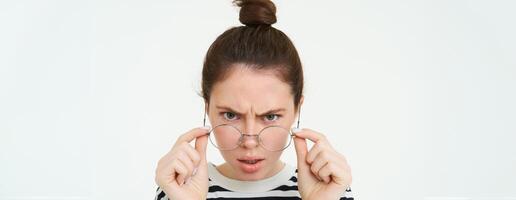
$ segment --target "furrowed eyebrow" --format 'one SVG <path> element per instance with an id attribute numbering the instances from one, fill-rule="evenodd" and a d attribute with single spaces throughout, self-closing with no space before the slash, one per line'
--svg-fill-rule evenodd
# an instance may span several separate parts
<path id="1" fill-rule="evenodd" d="M 261 114 L 257 114 L 257 116 L 264 116 L 266 115 L 275 113 L 284 111 L 287 110 L 283 108 L 279 108 L 277 109 L 272 109 Z M 237 111 L 229 107 L 225 106 L 216 106 L 217 109 L 227 110 L 231 112 L 235 113 L 239 115 L 244 115 L 244 114 Z"/>
<path id="2" fill-rule="evenodd" d="M 244 115 L 244 114 L 237 111 L 229 107 L 225 106 L 216 106 L 217 109 L 227 110 L 231 112 L 235 113 L 239 115 Z"/>
<path id="3" fill-rule="evenodd" d="M 277 108 L 279 109 L 274 109 L 267 111 L 262 114 L 258 114 L 257 116 L 263 116 L 271 114 L 281 112 L 286 110 L 283 108 Z"/>

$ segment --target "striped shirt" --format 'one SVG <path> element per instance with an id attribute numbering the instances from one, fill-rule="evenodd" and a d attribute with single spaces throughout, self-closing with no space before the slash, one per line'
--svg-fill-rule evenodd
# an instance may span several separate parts
<path id="1" fill-rule="evenodd" d="M 207 196 L 207 200 L 237 199 L 256 200 L 301 200 L 297 185 L 297 169 L 287 163 L 285 166 L 280 172 L 273 176 L 262 180 L 254 181 L 241 181 L 229 178 L 224 176 L 218 171 L 213 163 L 208 163 L 209 187 Z M 350 187 L 342 193 L 340 200 L 354 200 Z M 155 200 L 168 200 L 168 198 L 162 189 L 158 187 L 156 193 Z"/>

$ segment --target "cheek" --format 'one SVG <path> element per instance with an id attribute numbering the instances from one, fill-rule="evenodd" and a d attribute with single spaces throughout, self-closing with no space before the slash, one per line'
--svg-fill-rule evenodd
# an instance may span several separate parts
<path id="1" fill-rule="evenodd" d="M 236 160 L 234 159 L 238 158 L 238 153 L 237 155 L 236 150 L 228 151 L 221 151 L 219 150 L 220 153 L 224 159 L 224 160 L 229 161 Z"/>
<path id="2" fill-rule="evenodd" d="M 231 149 L 235 148 L 238 144 L 239 140 L 241 136 L 240 132 L 234 128 L 230 126 L 218 126 L 216 127 L 215 127 L 211 135 L 210 134 L 210 139 L 212 142 L 215 141 L 217 147 L 221 149 Z"/>
<path id="3" fill-rule="evenodd" d="M 280 157 L 282 154 L 282 152 L 280 151 L 278 152 L 265 152 L 266 159 L 267 159 L 269 163 L 273 163 L 277 161 Z"/>
<path id="4" fill-rule="evenodd" d="M 261 141 L 264 147 L 270 150 L 280 150 L 285 148 L 290 142 L 291 138 L 289 133 L 288 130 L 287 130 L 283 128 L 271 127 L 262 131 L 261 135 L 260 136 L 262 141 Z"/>
<path id="5" fill-rule="evenodd" d="M 273 146 L 279 149 L 281 149 L 287 146 L 288 143 L 289 145 L 289 139 L 290 139 L 289 135 L 275 135 L 277 136 L 272 136 L 274 137 L 268 140 L 273 142 L 270 143 L 272 143 L 271 146 Z"/>

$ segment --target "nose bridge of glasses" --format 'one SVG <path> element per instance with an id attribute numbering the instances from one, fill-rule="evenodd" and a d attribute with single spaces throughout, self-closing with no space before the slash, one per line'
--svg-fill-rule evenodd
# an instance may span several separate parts
<path id="1" fill-rule="evenodd" d="M 257 131 L 255 127 L 257 126 L 255 125 L 252 126 L 252 128 L 246 128 L 250 126 L 246 126 L 243 133 L 241 130 L 241 140 L 246 141 L 249 139 L 253 139 L 254 138 L 257 142 L 259 139 L 259 135 L 261 131 Z"/>
<path id="2" fill-rule="evenodd" d="M 258 124 L 253 120 L 249 120 L 245 122 L 244 125 L 241 130 L 240 130 L 243 135 L 247 135 L 249 136 L 254 135 L 258 135 L 260 131 L 261 126 Z"/>
<path id="3" fill-rule="evenodd" d="M 255 141 L 259 141 L 263 138 L 261 138 L 262 132 L 269 128 L 271 128 L 271 126 L 265 126 L 263 127 L 259 127 L 259 129 L 254 129 L 253 134 L 248 134 L 250 133 L 242 132 L 240 129 L 241 136 L 240 140 L 245 141 L 246 141 L 247 138 L 251 139 L 255 138 L 257 140 Z"/>
<path id="4" fill-rule="evenodd" d="M 247 138 L 245 137 L 253 138 L 257 138 L 260 136 L 257 134 L 242 134 L 242 137 Z"/>

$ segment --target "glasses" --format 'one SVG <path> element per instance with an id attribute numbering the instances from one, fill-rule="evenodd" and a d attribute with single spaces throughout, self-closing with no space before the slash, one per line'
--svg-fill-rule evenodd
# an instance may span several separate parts
<path id="1" fill-rule="evenodd" d="M 279 126 L 269 126 L 264 128 L 256 135 L 243 134 L 238 128 L 232 125 L 228 124 L 222 124 L 216 126 L 210 130 L 209 135 L 209 139 L 212 144 L 217 148 L 224 151 L 233 150 L 239 147 L 242 143 L 247 137 L 256 137 L 260 145 L 265 149 L 269 151 L 281 151 L 287 148 L 290 144 L 292 140 L 293 135 L 291 131 Z"/>
<path id="2" fill-rule="evenodd" d="M 210 142 L 218 149 L 222 151 L 226 151 L 233 150 L 239 147 L 244 142 L 247 137 L 256 137 L 260 145 L 265 149 L 269 151 L 281 151 L 287 148 L 292 142 L 293 134 L 290 130 L 283 127 L 274 125 L 265 127 L 256 135 L 245 134 L 238 128 L 230 124 L 221 124 L 212 128 L 208 133 Z M 203 122 L 203 126 L 207 125 L 206 124 L 206 113 L 205 113 Z M 299 128 L 300 117 L 298 117 L 297 128 Z"/>

